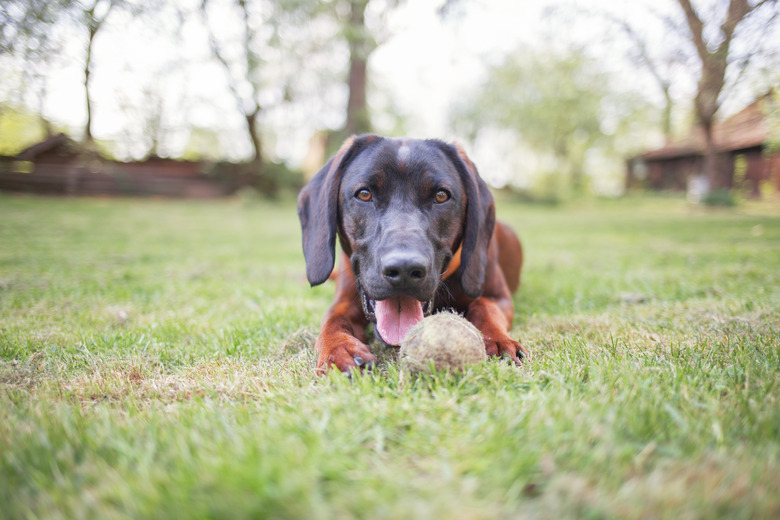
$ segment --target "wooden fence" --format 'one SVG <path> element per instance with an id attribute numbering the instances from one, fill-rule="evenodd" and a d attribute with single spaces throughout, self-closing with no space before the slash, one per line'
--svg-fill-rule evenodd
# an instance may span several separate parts
<path id="1" fill-rule="evenodd" d="M 79 163 L 63 164 L 38 164 L 9 160 L 0 161 L 0 191 L 58 195 L 101 196 L 154 196 L 188 198 L 211 198 L 223 196 L 233 192 L 238 188 L 234 184 L 203 174 L 182 173 L 169 167 L 144 166 L 139 163 L 120 163 L 102 162 L 90 167 Z"/>

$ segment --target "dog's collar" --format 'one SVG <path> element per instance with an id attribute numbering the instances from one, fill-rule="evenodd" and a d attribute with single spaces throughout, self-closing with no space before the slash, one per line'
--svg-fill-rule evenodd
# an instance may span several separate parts
<path id="1" fill-rule="evenodd" d="M 442 280 L 446 280 L 448 278 L 457 271 L 460 266 L 461 260 L 461 255 L 462 247 L 458 247 L 452 258 L 449 263 L 446 270 L 442 275 Z"/>

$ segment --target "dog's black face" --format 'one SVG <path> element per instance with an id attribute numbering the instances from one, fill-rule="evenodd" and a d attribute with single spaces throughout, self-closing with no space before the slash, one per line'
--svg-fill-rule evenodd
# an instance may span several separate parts
<path id="1" fill-rule="evenodd" d="M 494 209 L 492 196 L 471 162 L 458 147 L 434 140 L 389 139 L 371 135 L 347 139 L 341 150 L 329 160 L 300 193 L 298 209 L 302 227 L 308 279 L 313 286 L 327 280 L 334 266 L 336 238 L 340 241 L 343 251 L 349 256 L 367 319 L 376 322 L 376 330 L 386 343 L 397 345 L 411 326 L 432 310 L 432 303 L 446 270 L 457 250 L 461 252 L 456 277 L 464 294 L 470 298 L 477 298 L 483 290 L 487 253 L 494 222 Z"/>
<path id="2" fill-rule="evenodd" d="M 386 140 L 381 145 L 362 153 L 351 162 L 343 173 L 339 192 L 340 234 L 343 249 L 350 255 L 351 266 L 358 281 L 364 310 L 369 319 L 377 322 L 376 330 L 385 342 L 398 345 L 408 328 L 432 310 L 432 302 L 444 272 L 460 242 L 466 206 L 466 196 L 456 168 L 438 147 L 426 141 L 406 140 Z"/>

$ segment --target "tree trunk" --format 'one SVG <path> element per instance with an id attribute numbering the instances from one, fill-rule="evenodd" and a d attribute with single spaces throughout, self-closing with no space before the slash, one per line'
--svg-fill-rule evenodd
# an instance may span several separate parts
<path id="1" fill-rule="evenodd" d="M 41 125 L 44 129 L 45 137 L 48 139 L 54 135 L 54 129 L 51 123 L 45 115 L 45 102 L 48 90 L 47 88 L 48 82 L 47 77 L 42 77 L 43 84 L 38 94 L 38 115 Z"/>
<path id="2" fill-rule="evenodd" d="M 698 120 L 704 133 L 705 145 L 702 166 L 702 173 L 707 180 L 707 191 L 709 192 L 718 187 L 717 170 L 716 166 L 717 162 L 716 157 L 717 149 L 713 133 L 715 115 L 720 107 L 719 96 L 723 88 L 725 81 L 726 60 L 710 54 L 702 57 L 701 77 L 698 86 L 698 92 L 695 99 L 695 107 Z"/>
<path id="3" fill-rule="evenodd" d="M 84 71 L 85 98 L 86 104 L 86 113 L 87 117 L 84 136 L 84 142 L 87 146 L 91 146 L 93 142 L 92 123 L 92 102 L 90 92 L 90 82 L 91 68 L 93 44 L 95 36 L 97 33 L 97 26 L 90 24 L 89 31 L 89 36 Z"/>
<path id="4" fill-rule="evenodd" d="M 367 86 L 367 60 L 371 50 L 371 44 L 366 33 L 365 24 L 365 12 L 368 2 L 367 0 L 351 0 L 350 5 L 349 39 L 350 63 L 348 82 L 349 93 L 345 131 L 347 135 L 371 132 L 371 126 L 366 94 Z"/>
<path id="5" fill-rule="evenodd" d="M 665 100 L 662 112 L 662 129 L 666 143 L 670 143 L 672 140 L 672 117 L 673 101 L 670 92 L 670 87 L 667 83 L 663 83 L 662 89 Z"/>
<path id="6" fill-rule="evenodd" d="M 705 141 L 705 146 L 702 164 L 702 173 L 706 181 L 706 192 L 711 193 L 714 189 L 718 188 L 717 169 L 716 165 L 717 161 L 717 155 L 716 144 L 714 140 L 712 120 L 707 124 L 702 121 L 702 129 L 704 133 Z"/>
<path id="7" fill-rule="evenodd" d="M 257 126 L 257 120 L 261 110 L 258 106 L 250 113 L 245 114 L 245 119 L 249 136 L 254 150 L 254 154 L 251 162 L 255 165 L 257 175 L 262 175 L 262 138 Z"/>
<path id="8" fill-rule="evenodd" d="M 349 97 L 347 109 L 347 118 L 345 127 L 348 134 L 356 134 L 370 132 L 370 123 L 366 100 L 366 69 L 367 65 L 365 60 L 361 59 L 351 59 L 348 83 L 349 91 Z"/>
<path id="9" fill-rule="evenodd" d="M 713 126 L 715 115 L 719 108 L 719 96 L 724 87 L 726 71 L 729 61 L 730 47 L 736 28 L 751 12 L 765 4 L 766 0 L 758 1 L 751 6 L 747 0 L 729 0 L 727 16 L 720 26 L 720 41 L 714 51 L 705 39 L 704 23 L 689 0 L 678 0 L 686 19 L 693 43 L 701 61 L 701 71 L 695 101 L 696 116 L 705 133 L 705 147 L 701 173 L 707 180 L 707 192 L 717 187 L 718 178 L 716 148 L 713 133 Z"/>
<path id="10" fill-rule="evenodd" d="M 85 127 L 84 143 L 90 148 L 93 144 L 92 121 L 93 106 L 90 91 L 90 80 L 93 50 L 95 38 L 114 6 L 114 1 L 108 0 L 105 12 L 99 17 L 96 16 L 101 0 L 94 0 L 92 7 L 84 11 L 83 14 L 88 32 L 88 42 L 84 68 L 84 79 L 87 119 Z"/>

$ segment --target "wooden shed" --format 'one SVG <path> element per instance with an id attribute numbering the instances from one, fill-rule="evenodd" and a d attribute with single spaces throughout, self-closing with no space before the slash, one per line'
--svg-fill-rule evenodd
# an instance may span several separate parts
<path id="1" fill-rule="evenodd" d="M 770 153 L 767 146 L 769 132 L 764 109 L 768 95 L 755 101 L 738 113 L 716 124 L 713 129 L 717 155 L 713 189 L 739 187 L 754 196 L 759 196 L 763 184 L 769 183 L 777 193 L 780 189 L 780 156 L 779 152 Z M 702 174 L 703 154 L 705 147 L 705 138 L 701 128 L 697 128 L 685 139 L 670 143 L 661 148 L 643 153 L 628 160 L 626 176 L 626 189 L 643 188 L 653 190 L 685 191 L 691 189 L 692 184 Z"/>
<path id="2" fill-rule="evenodd" d="M 166 158 L 154 157 L 142 161 L 124 162 L 106 159 L 88 150 L 65 134 L 57 134 L 26 149 L 11 161 L 5 161 L 0 169 L 0 190 L 48 194 L 83 195 L 124 195 L 143 196 L 154 195 L 172 197 L 209 198 L 224 195 L 231 188 L 226 183 L 204 173 L 205 164 L 195 161 L 183 161 Z"/>

